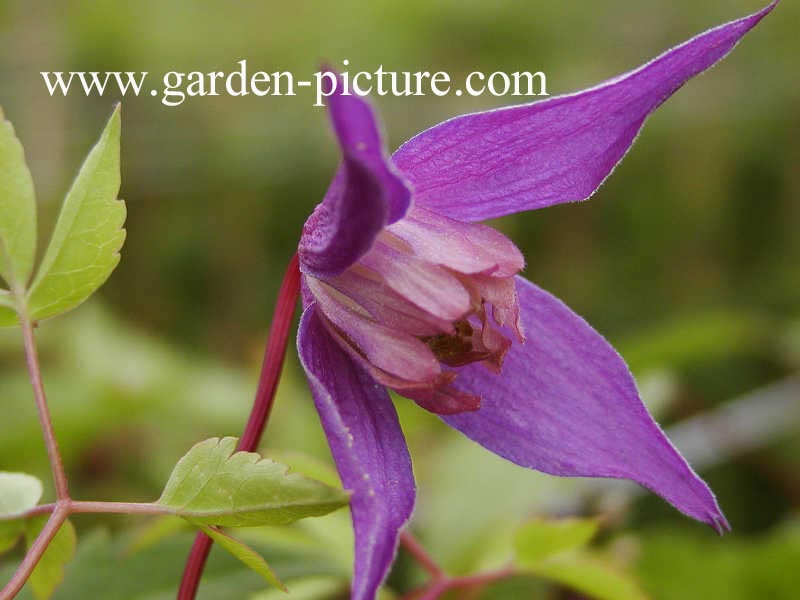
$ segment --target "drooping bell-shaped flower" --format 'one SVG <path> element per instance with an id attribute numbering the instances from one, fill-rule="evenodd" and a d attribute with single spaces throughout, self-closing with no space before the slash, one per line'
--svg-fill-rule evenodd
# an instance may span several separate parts
<path id="1" fill-rule="evenodd" d="M 415 207 L 403 218 L 379 232 L 368 252 L 341 274 L 321 279 L 307 275 L 305 282 L 331 332 L 343 349 L 378 382 L 419 403 L 422 407 L 439 414 L 452 414 L 479 409 L 480 396 L 458 389 L 456 368 L 478 362 L 493 373 L 500 374 L 504 356 L 511 346 L 510 332 L 521 342 L 525 342 L 519 320 L 519 308 L 514 277 L 523 267 L 522 255 L 512 242 L 495 230 L 480 224 L 461 222 Z"/>
<path id="2" fill-rule="evenodd" d="M 586 91 L 541 102 L 454 118 L 417 135 L 389 158 L 371 107 L 362 99 L 335 93 L 329 98 L 331 119 L 344 159 L 324 199 L 306 222 L 298 251 L 303 277 L 304 312 L 298 337 L 298 349 L 344 486 L 352 492 L 351 506 L 356 538 L 356 559 L 352 599 L 371 600 L 393 561 L 399 532 L 413 510 L 415 490 L 409 455 L 386 387 L 414 401 L 488 449 L 520 465 L 556 475 L 626 478 L 649 488 L 688 515 L 722 531 L 729 527 L 710 490 L 670 443 L 645 409 L 627 366 L 606 340 L 559 300 L 517 275 L 524 265 L 520 252 L 504 235 L 476 221 L 590 197 L 626 153 L 649 114 L 692 77 L 716 63 L 776 5 L 705 32 L 639 68 Z"/>

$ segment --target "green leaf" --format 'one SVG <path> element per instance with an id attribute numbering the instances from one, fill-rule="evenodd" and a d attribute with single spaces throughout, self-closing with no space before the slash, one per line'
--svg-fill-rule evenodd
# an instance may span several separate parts
<path id="1" fill-rule="evenodd" d="M 0 289 L 0 306 L 6 307 L 11 309 L 15 309 L 15 304 L 13 298 L 8 290 Z"/>
<path id="2" fill-rule="evenodd" d="M 10 518 L 19 515 L 33 508 L 38 504 L 43 492 L 41 481 L 35 477 L 24 473 L 8 472 L 0 472 L 0 517 Z M 24 532 L 26 525 L 24 520 L 18 519 L 0 520 L 0 553 L 7 551 L 15 545 L 20 535 Z"/>
<path id="3" fill-rule="evenodd" d="M 694 530 L 658 529 L 641 532 L 637 537 L 637 572 L 644 588 L 656 600 L 664 600 L 680 598 L 721 598 L 727 600 L 780 599 L 792 599 L 797 597 L 797 566 L 800 562 L 800 519 L 794 518 L 774 526 L 768 531 L 752 535 L 727 536 L 722 539 Z"/>
<path id="4" fill-rule="evenodd" d="M 280 449 L 273 449 L 269 452 L 273 460 L 289 465 L 291 469 L 311 478 L 333 487 L 341 487 L 341 481 L 337 472 L 329 463 L 324 462 L 317 458 L 301 451 Z"/>
<path id="5" fill-rule="evenodd" d="M 5 118 L 0 108 L 0 276 L 12 287 L 24 288 L 31 274 L 35 255 L 36 241 L 36 209 L 33 182 L 25 161 L 22 145 L 16 137 L 13 126 Z"/>
<path id="6" fill-rule="evenodd" d="M 5 552 L 14 547 L 19 537 L 23 533 L 25 526 L 25 521 L 18 519 L 14 520 L 0 520 L 0 554 Z"/>
<path id="7" fill-rule="evenodd" d="M 117 199 L 120 182 L 120 108 L 118 104 L 96 145 L 89 154 L 65 199 L 48 247 L 28 295 L 28 309 L 31 320 L 39 320 L 60 314 L 79 305 L 104 283 L 120 260 L 119 252 L 125 239 L 124 221 L 126 214 L 125 203 Z"/>
<path id="8" fill-rule="evenodd" d="M 535 565 L 531 570 L 535 575 L 557 582 L 598 600 L 646 600 L 647 597 L 632 577 L 618 571 L 614 567 L 599 560 L 583 557 L 558 557 Z"/>
<path id="9" fill-rule="evenodd" d="M 8 291 L 4 290 L 0 290 L 0 327 L 8 327 L 16 325 L 19 321 L 15 306 L 14 300 Z"/>
<path id="10" fill-rule="evenodd" d="M 522 526 L 518 532 L 514 544 L 518 563 L 526 567 L 533 566 L 548 558 L 563 552 L 585 546 L 595 536 L 600 523 L 594 519 L 561 519 L 555 520 L 535 519 Z"/>
<path id="11" fill-rule="evenodd" d="M 597 532 L 600 523 L 595 519 L 565 519 L 553 520 L 535 519 L 525 524 L 517 533 L 514 544 L 517 562 L 521 566 L 538 577 L 554 581 L 600 600 L 642 600 L 645 596 L 633 579 L 598 559 L 587 557 L 585 553 L 574 553 L 587 545 Z"/>
<path id="12" fill-rule="evenodd" d="M 29 579 L 29 583 L 37 600 L 47 600 L 62 581 L 64 576 L 64 567 L 74 557 L 77 543 L 77 538 L 74 526 L 66 520 L 54 537 L 34 569 Z M 31 519 L 27 522 L 26 533 L 26 539 L 29 549 L 48 519 L 48 515 Z"/>
<path id="13" fill-rule="evenodd" d="M 234 527 L 285 524 L 307 517 L 324 515 L 347 504 L 348 496 L 344 492 L 298 474 L 288 474 L 286 466 L 247 452 L 235 452 L 236 438 L 209 439 L 196 445 L 179 461 L 169 479 L 158 503 L 172 509 L 173 513 L 184 517 L 196 523 Z"/>
<path id="14" fill-rule="evenodd" d="M 286 587 L 277 577 L 273 572 L 265 560 L 254 550 L 242 542 L 228 535 L 217 529 L 210 527 L 200 525 L 202 531 L 228 552 L 272 585 L 284 591 L 288 591 Z"/>
<path id="15" fill-rule="evenodd" d="M 38 504 L 43 492 L 41 481 L 35 477 L 24 473 L 6 472 L 0 472 L 0 517 L 12 517 L 23 513 L 33 508 Z"/>

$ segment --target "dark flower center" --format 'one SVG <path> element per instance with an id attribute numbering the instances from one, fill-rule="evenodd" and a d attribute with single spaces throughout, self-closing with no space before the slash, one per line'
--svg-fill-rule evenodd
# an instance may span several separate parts
<path id="1" fill-rule="evenodd" d="M 474 350 L 473 336 L 475 332 L 471 324 L 464 318 L 453 323 L 455 334 L 440 334 L 420 338 L 431 350 L 439 361 L 449 366 L 456 367 L 484 360 L 492 354 L 487 351 L 478 351 Z"/>

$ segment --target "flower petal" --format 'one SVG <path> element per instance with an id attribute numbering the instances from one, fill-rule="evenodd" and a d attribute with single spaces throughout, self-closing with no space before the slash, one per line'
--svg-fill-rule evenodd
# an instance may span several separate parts
<path id="1" fill-rule="evenodd" d="M 512 241 L 498 231 L 483 224 L 460 221 L 437 215 L 421 208 L 414 207 L 405 218 L 391 226 L 386 230 L 411 245 L 416 256 L 428 262 L 445 266 L 457 272 L 465 274 L 485 273 L 494 277 L 508 277 L 514 275 L 524 268 L 524 258 Z"/>
<path id="2" fill-rule="evenodd" d="M 400 329 L 416 337 L 430 336 L 442 333 L 451 333 L 453 329 L 452 322 L 433 315 L 415 305 L 388 287 L 384 281 L 376 276 L 370 276 L 371 272 L 358 267 L 353 267 L 341 275 L 327 280 L 326 283 L 343 293 L 348 294 L 354 301 L 367 310 L 375 321 L 393 329 Z"/>
<path id="3" fill-rule="evenodd" d="M 398 250 L 380 241 L 362 258 L 360 264 L 378 274 L 386 285 L 407 300 L 435 317 L 445 320 L 455 320 L 464 316 L 470 310 L 470 295 L 459 279 L 443 267 L 429 263 L 415 256 Z"/>
<path id="4" fill-rule="evenodd" d="M 365 100 L 353 95 L 345 96 L 340 93 L 342 86 L 338 84 L 337 91 L 328 98 L 331 120 L 343 154 L 343 161 L 322 201 L 316 208 L 304 226 L 298 252 L 303 272 L 319 277 L 332 276 L 341 273 L 369 250 L 375 237 L 386 225 L 404 217 L 410 203 L 410 191 L 393 166 L 386 152 L 376 117 L 370 106 Z"/>
<path id="5" fill-rule="evenodd" d="M 517 287 L 527 341 L 524 345 L 515 342 L 506 355 L 501 375 L 495 376 L 480 366 L 470 365 L 459 370 L 455 383 L 459 389 L 482 396 L 480 411 L 445 417 L 446 422 L 495 453 L 520 465 L 556 475 L 610 477 L 631 479 L 654 491 L 687 515 L 710 524 L 719 531 L 728 527 L 712 493 L 671 444 L 649 414 L 641 401 L 628 368 L 610 344 L 559 300 L 522 278 L 517 278 Z"/>
<path id="6" fill-rule="evenodd" d="M 373 600 L 393 561 L 397 550 L 399 531 L 410 517 L 414 505 L 415 487 L 409 454 L 395 411 L 388 394 L 347 356 L 330 337 L 316 312 L 313 304 L 303 313 L 298 334 L 299 355 L 308 378 L 316 405 L 345 489 L 351 490 L 351 509 L 356 539 L 354 576 L 351 596 L 352 600 Z"/>
<path id="7" fill-rule="evenodd" d="M 309 277 L 305 282 L 313 293 L 321 312 L 350 342 L 369 363 L 386 372 L 418 382 L 434 382 L 441 378 L 442 373 L 438 362 L 430 349 L 422 341 L 403 331 L 390 328 L 375 322 L 361 312 L 360 307 L 346 304 L 347 298 L 338 293 L 324 283 Z"/>
<path id="8" fill-rule="evenodd" d="M 576 94 L 558 97 L 535 103 L 453 118 L 421 133 L 401 146 L 394 155 L 393 160 L 413 186 L 415 205 L 462 220 L 477 221 L 560 203 L 586 199 L 599 187 L 630 147 L 648 115 L 689 79 L 705 70 L 729 53 L 742 36 L 775 7 L 775 1 L 757 13 L 712 29 L 669 51 L 638 69 Z"/>

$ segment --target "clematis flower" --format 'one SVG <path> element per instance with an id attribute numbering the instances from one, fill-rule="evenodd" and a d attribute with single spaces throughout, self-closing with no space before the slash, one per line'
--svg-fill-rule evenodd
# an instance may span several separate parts
<path id="1" fill-rule="evenodd" d="M 416 493 L 410 458 L 387 388 L 415 402 L 489 450 L 520 465 L 555 475 L 625 478 L 647 487 L 687 515 L 723 531 L 729 527 L 709 487 L 697 476 L 646 411 L 627 366 L 609 343 L 561 301 L 520 276 L 525 261 L 511 240 L 478 221 L 590 197 L 629 149 L 648 115 L 691 78 L 723 58 L 749 30 L 774 8 L 775 2 L 755 14 L 709 30 L 635 70 L 581 92 L 530 104 L 456 117 L 419 134 L 388 156 L 373 109 L 361 98 L 334 93 L 329 99 L 330 117 L 344 158 L 327 192 L 304 226 L 298 252 L 303 278 L 303 312 L 298 338 L 299 353 L 344 487 L 350 491 L 356 546 L 352 599 L 373 599 L 396 554 L 399 532 L 411 515 Z"/>

